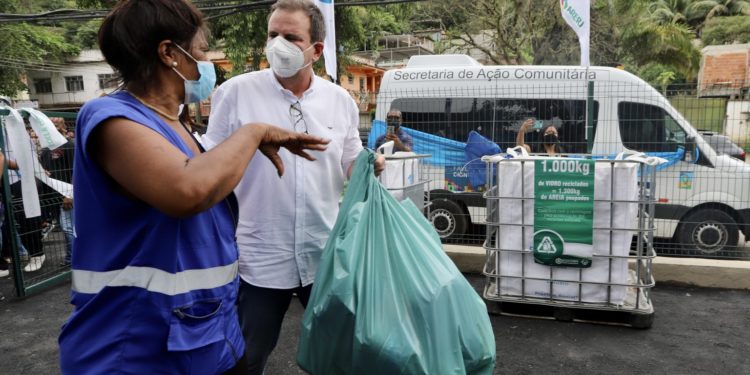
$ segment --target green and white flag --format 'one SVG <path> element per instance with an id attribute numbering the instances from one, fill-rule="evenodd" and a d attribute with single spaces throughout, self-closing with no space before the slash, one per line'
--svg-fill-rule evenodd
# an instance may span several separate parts
<path id="1" fill-rule="evenodd" d="M 595 164 L 594 160 L 553 158 L 535 161 L 535 186 L 533 252 L 535 262 L 543 265 L 587 268 L 591 266 L 593 247 L 594 185 Z"/>
<path id="2" fill-rule="evenodd" d="M 571 28 L 573 28 L 578 36 L 581 53 L 580 65 L 589 67 L 590 22 L 590 0 L 560 0 L 561 10 L 562 16 Z"/>

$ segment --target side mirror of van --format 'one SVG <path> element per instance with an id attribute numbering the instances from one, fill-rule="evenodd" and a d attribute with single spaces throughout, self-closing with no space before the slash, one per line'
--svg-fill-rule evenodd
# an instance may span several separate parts
<path id="1" fill-rule="evenodd" d="M 689 162 L 694 162 L 696 153 L 695 154 L 696 148 L 695 136 L 687 136 L 685 142 L 685 150 L 684 161 Z"/>

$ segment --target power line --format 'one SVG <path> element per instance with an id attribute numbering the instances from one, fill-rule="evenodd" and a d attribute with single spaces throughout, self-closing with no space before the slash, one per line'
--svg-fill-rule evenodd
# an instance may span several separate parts
<path id="1" fill-rule="evenodd" d="M 423 2 L 428 0 L 370 0 L 368 1 L 353 1 L 342 3 L 335 3 L 335 6 L 365 6 L 384 5 L 404 3 L 408 3 Z"/>
<path id="2" fill-rule="evenodd" d="M 80 63 L 81 65 L 90 64 L 95 64 L 101 61 L 81 61 L 55 62 L 43 62 L 31 60 L 18 59 L 16 58 L 0 56 L 0 61 L 11 63 L 23 64 L 32 65 L 42 68 L 46 67 L 51 68 L 61 68 L 68 67 L 70 62 L 76 63 Z M 95 66 L 90 68 L 92 68 L 96 70 Z"/>
<path id="3" fill-rule="evenodd" d="M 55 73 L 74 73 L 74 71 L 70 69 L 70 65 L 59 65 L 51 66 L 25 61 L 16 61 L 0 58 L 0 63 L 7 67 L 19 70 L 26 70 L 43 71 Z M 112 74 L 112 70 L 104 68 L 87 67 L 86 70 L 93 73 Z"/>
<path id="4" fill-rule="evenodd" d="M 70 61 L 62 62 L 46 62 L 34 60 L 22 59 L 12 57 L 4 56 L 0 56 L 0 60 L 8 61 L 12 62 L 28 64 L 32 64 L 41 66 L 58 67 L 65 67 L 69 66 Z M 100 61 L 72 61 L 73 62 L 84 64 L 89 63 L 97 63 Z"/>
<path id="5" fill-rule="evenodd" d="M 79 21 L 102 18 L 111 10 L 108 9 L 60 9 L 34 14 L 22 14 L 0 13 L 0 24 L 7 23 L 17 23 L 21 22 L 32 23 L 39 23 L 43 24 L 64 21 Z M 239 12 L 246 12 L 266 9 L 276 1 L 274 0 L 261 0 L 250 2 L 241 2 L 237 4 L 230 4 L 234 1 L 197 1 L 196 4 L 207 4 L 205 5 L 198 5 L 198 9 L 205 13 L 207 19 L 212 19 L 229 15 Z M 371 6 L 395 4 L 421 2 L 426 0 L 351 0 L 353 1 L 340 2 L 333 4 L 337 7 L 354 6 Z M 211 14 L 216 12 L 220 14 Z"/>

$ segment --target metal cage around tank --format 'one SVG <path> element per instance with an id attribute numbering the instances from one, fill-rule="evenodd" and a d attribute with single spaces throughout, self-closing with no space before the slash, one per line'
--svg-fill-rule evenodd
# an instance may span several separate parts
<path id="1" fill-rule="evenodd" d="M 487 162 L 488 188 L 484 195 L 487 202 L 487 231 L 484 245 L 486 260 L 483 273 L 486 277 L 484 295 L 490 312 L 565 320 L 588 321 L 619 324 L 642 328 L 650 327 L 653 321 L 654 311 L 650 290 L 655 284 L 651 266 L 655 257 L 654 244 L 654 215 L 655 167 L 641 161 L 595 159 L 597 173 L 609 171 L 609 181 L 594 189 L 610 189 L 607 199 L 593 199 L 598 209 L 594 211 L 592 268 L 577 268 L 536 265 L 533 261 L 533 249 L 528 237 L 534 230 L 533 216 L 535 200 L 533 192 L 533 178 L 529 182 L 528 174 L 538 156 L 509 158 L 496 157 Z M 616 193 L 627 181 L 618 181 L 617 168 L 636 168 L 635 194 L 627 199 Z M 634 209 L 635 215 L 629 223 L 622 223 L 617 213 L 628 208 Z M 507 166 L 512 164 L 520 173 L 520 179 L 509 176 Z M 505 187 L 509 184 L 519 184 L 511 195 Z M 574 157 L 591 159 L 592 155 Z M 593 274 L 594 266 L 598 266 L 597 275 Z M 513 210 L 516 216 L 510 215 L 508 210 Z"/>
<path id="2" fill-rule="evenodd" d="M 429 155 L 410 153 L 405 153 L 385 154 L 386 168 L 378 178 L 381 183 L 399 202 L 408 199 L 412 201 L 419 210 L 429 216 L 430 197 L 427 189 L 427 185 L 430 181 L 424 178 L 420 161 L 431 156 Z"/>

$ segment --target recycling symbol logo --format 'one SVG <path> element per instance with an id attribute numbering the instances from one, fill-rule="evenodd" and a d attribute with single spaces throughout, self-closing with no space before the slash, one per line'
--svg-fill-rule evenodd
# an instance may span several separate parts
<path id="1" fill-rule="evenodd" d="M 543 229 L 534 233 L 533 240 L 533 247 L 532 247 L 535 260 L 538 263 L 550 265 L 555 264 L 555 260 L 561 256 L 562 256 L 564 249 L 564 244 L 562 236 L 558 233 L 550 229 Z"/>
<path id="2" fill-rule="evenodd" d="M 553 254 L 557 252 L 557 248 L 550 237 L 545 235 L 537 247 L 536 250 L 537 253 L 549 254 Z"/>

